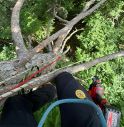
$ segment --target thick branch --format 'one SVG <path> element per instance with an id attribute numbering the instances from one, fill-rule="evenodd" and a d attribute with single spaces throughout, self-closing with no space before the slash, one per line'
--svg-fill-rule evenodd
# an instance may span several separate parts
<path id="1" fill-rule="evenodd" d="M 26 54 L 26 48 L 24 44 L 24 42 L 21 31 L 19 23 L 20 18 L 19 17 L 21 8 L 22 8 L 24 1 L 25 0 L 18 0 L 15 5 L 12 11 L 11 23 L 11 27 L 12 37 L 14 41 L 14 43 L 16 47 L 16 49 L 17 55 L 19 59 L 23 58 Z"/>
<path id="2" fill-rule="evenodd" d="M 11 91 L 6 93 L 2 95 L 0 95 L 0 101 L 3 98 L 5 98 L 17 92 L 23 88 L 33 88 L 37 86 L 40 86 L 52 80 L 53 79 L 59 74 L 65 71 L 72 73 L 76 73 L 80 71 L 86 70 L 98 64 L 114 59 L 120 57 L 124 57 L 124 51 L 120 51 L 122 52 L 115 53 L 99 58 L 96 59 L 85 63 L 79 63 L 78 61 L 78 66 L 76 63 L 76 65 L 74 64 L 64 68 L 58 69 L 45 75 L 39 76 L 41 77 L 36 78 L 22 86 L 16 89 L 12 90 Z"/>
<path id="3" fill-rule="evenodd" d="M 41 43 L 37 46 L 29 53 L 28 54 L 25 59 L 23 59 L 15 66 L 20 66 L 18 65 L 22 66 L 23 65 L 30 60 L 33 56 L 35 54 L 39 52 L 51 42 L 55 40 L 60 36 L 63 36 L 64 33 L 64 37 L 65 39 L 68 34 L 72 29 L 74 25 L 78 23 L 81 19 L 83 19 L 88 16 L 96 10 L 104 3 L 105 3 L 106 0 L 101 0 L 100 2 L 95 5 L 90 9 L 89 10 L 84 12 L 85 11 L 83 11 L 73 19 L 70 21 L 69 22 L 66 26 L 57 32 L 46 39 Z"/>
<path id="4" fill-rule="evenodd" d="M 124 57 L 124 51 L 119 51 L 121 52 L 111 54 L 100 58 L 98 58 L 94 60 L 84 63 L 74 66 L 67 68 L 67 72 L 68 71 L 71 73 L 76 73 L 80 71 L 86 70 L 96 65 L 110 60 L 115 59 L 119 57 Z"/>

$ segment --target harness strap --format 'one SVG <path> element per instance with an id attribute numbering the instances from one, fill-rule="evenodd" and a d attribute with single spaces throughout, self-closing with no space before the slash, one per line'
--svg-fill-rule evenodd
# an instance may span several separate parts
<path id="1" fill-rule="evenodd" d="M 79 103 L 89 105 L 93 107 L 95 109 L 99 119 L 101 123 L 101 127 L 107 127 L 106 122 L 106 121 L 101 110 L 96 104 L 91 101 L 87 99 L 82 99 L 84 100 L 80 99 L 61 99 L 63 100 L 59 100 L 53 103 L 48 107 L 40 121 L 38 125 L 38 127 L 43 127 L 43 126 L 48 115 L 53 108 L 61 104 L 68 103 Z"/>

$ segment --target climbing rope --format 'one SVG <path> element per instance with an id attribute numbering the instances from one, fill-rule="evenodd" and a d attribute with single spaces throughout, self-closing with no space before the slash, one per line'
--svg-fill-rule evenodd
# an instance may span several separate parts
<path id="1" fill-rule="evenodd" d="M 8 89 L 7 92 L 1 95 L 0 96 L 0 101 L 4 99 L 4 98 L 9 96 L 15 92 L 18 92 L 15 90 L 19 89 L 20 90 L 19 88 L 31 80 L 36 76 L 41 73 L 41 72 L 49 67 L 60 60 L 61 58 L 61 56 L 57 56 L 56 54 L 57 58 L 55 60 L 41 68 L 37 71 L 30 75 L 24 80 L 16 85 Z"/>
<path id="2" fill-rule="evenodd" d="M 61 104 L 68 103 L 79 103 L 88 105 L 95 109 L 101 124 L 101 127 L 107 127 L 106 122 L 106 121 L 101 110 L 96 104 L 91 101 L 87 99 L 82 99 L 84 100 L 80 99 L 62 99 L 64 100 L 59 100 L 53 103 L 48 107 L 40 121 L 38 125 L 38 127 L 43 127 L 43 126 L 48 115 L 53 108 Z"/>

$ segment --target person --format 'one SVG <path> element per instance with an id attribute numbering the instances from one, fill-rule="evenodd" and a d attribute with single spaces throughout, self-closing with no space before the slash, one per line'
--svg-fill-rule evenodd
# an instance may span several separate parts
<path id="1" fill-rule="evenodd" d="M 95 103 L 97 105 L 101 108 L 103 112 L 105 112 L 104 109 L 105 111 L 105 106 L 110 104 L 109 103 L 107 100 L 108 99 L 103 98 L 104 94 L 104 88 L 101 83 L 101 81 L 98 76 L 94 76 L 92 79 L 92 82 L 89 88 L 89 91 L 88 92 L 92 99 Z"/>
<path id="2" fill-rule="evenodd" d="M 84 87 L 77 82 L 71 74 L 67 72 L 64 72 L 60 74 L 54 79 L 56 85 L 56 89 L 53 85 L 49 84 L 43 86 L 43 87 L 36 90 L 27 94 L 19 95 L 17 95 L 13 97 L 8 98 L 5 103 L 4 106 L 0 120 L 0 127 L 37 127 L 38 124 L 34 118 L 33 113 L 43 106 L 44 105 L 52 100 L 56 95 L 56 92 L 59 100 L 62 99 L 75 98 L 82 99 L 86 98 L 92 101 L 92 99 L 88 93 L 84 88 Z M 60 105 L 61 123 L 61 127 L 101 127 L 101 125 L 97 114 L 95 110 L 92 106 L 78 103 L 70 103 L 68 104 L 64 104 Z"/>

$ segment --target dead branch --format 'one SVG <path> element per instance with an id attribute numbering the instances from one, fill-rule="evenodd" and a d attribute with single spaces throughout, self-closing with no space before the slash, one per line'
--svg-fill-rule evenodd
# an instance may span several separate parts
<path id="1" fill-rule="evenodd" d="M 67 35 L 67 33 L 66 33 L 62 34 L 62 35 L 58 37 L 57 41 L 55 43 L 53 50 L 56 54 L 60 49 L 62 45 L 62 43 Z"/>
<path id="2" fill-rule="evenodd" d="M 0 86 L 2 86 L 3 83 L 5 87 L 6 83 L 10 81 L 11 80 L 15 80 L 20 78 L 21 76 L 21 78 L 25 76 L 24 75 L 28 74 L 31 69 L 32 68 L 28 69 L 20 73 L 8 78 L 3 81 L 0 82 Z"/>
<path id="3" fill-rule="evenodd" d="M 68 21 L 64 19 L 63 19 L 57 15 L 55 13 L 55 18 L 56 18 L 60 21 L 65 23 L 66 25 L 68 22 L 70 21 Z"/>
<path id="4" fill-rule="evenodd" d="M 60 21 L 66 24 L 68 24 L 69 21 L 66 20 L 58 16 L 56 10 L 54 8 L 54 14 L 55 18 L 56 18 Z"/>
<path id="5" fill-rule="evenodd" d="M 12 11 L 11 22 L 11 27 L 12 37 L 14 41 L 14 43 L 16 47 L 16 52 L 19 59 L 23 58 L 27 53 L 26 46 L 25 48 L 24 41 L 22 36 L 21 29 L 19 23 L 20 17 L 19 19 L 20 11 L 21 9 L 25 0 L 18 0 L 15 5 Z"/>
<path id="6" fill-rule="evenodd" d="M 51 19 L 48 23 L 46 31 L 47 39 L 50 35 L 50 27 Z M 51 52 L 53 51 L 52 44 L 50 42 L 48 45 L 48 51 Z"/>
<path id="7" fill-rule="evenodd" d="M 84 28 L 80 28 L 82 29 L 77 29 L 72 32 L 64 41 L 62 45 L 61 51 L 59 52 L 63 52 L 63 51 L 68 40 L 76 33 L 82 30 L 84 30 Z"/>
<path id="8" fill-rule="evenodd" d="M 55 43 L 54 49 L 53 50 L 54 52 L 58 52 L 60 49 L 63 43 L 63 42 L 73 27 L 75 25 L 71 26 L 69 31 L 68 31 L 62 35 L 60 35 Z M 82 12 L 82 13 L 86 12 L 95 1 L 96 0 L 91 0 L 87 2 Z M 54 16 L 56 13 L 54 9 L 54 11 Z M 68 24 L 69 24 L 69 20 L 68 22 L 65 23 Z M 71 21 L 70 20 L 70 22 L 71 22 Z M 62 53 L 62 50 L 61 51 Z"/>
<path id="9" fill-rule="evenodd" d="M 70 26 L 74 26 L 76 24 L 82 19 L 83 19 L 91 14 L 95 11 L 103 4 L 107 1 L 105 0 L 101 0 L 100 2 L 96 4 L 90 9 L 84 12 L 83 10 L 79 15 L 78 15 L 70 21 Z"/>
<path id="10" fill-rule="evenodd" d="M 12 76 L 5 79 L 0 82 L 0 87 L 5 86 L 9 85 L 8 84 L 13 86 L 14 85 L 9 82 L 13 81 L 17 81 L 19 79 L 23 80 L 25 77 L 26 76 L 31 75 L 29 74 L 33 72 L 31 72 L 32 67 L 32 66 L 23 71 L 17 74 Z M 38 65 L 36 65 L 40 68 L 44 66 L 49 63 L 51 63 L 51 61 L 55 61 L 58 57 L 58 56 L 62 56 L 61 57 L 65 54 L 59 54 L 61 53 L 55 54 L 51 53 L 49 54 L 53 54 L 52 55 L 51 59 L 48 59 L 46 60 L 44 65 L 42 64 Z"/>
<path id="11" fill-rule="evenodd" d="M 124 51 L 119 51 L 121 52 L 111 54 L 100 58 L 98 58 L 94 60 L 84 63 L 79 62 L 75 64 L 68 66 L 64 68 L 58 69 L 54 71 L 49 73 L 36 78 L 20 87 L 16 89 L 10 91 L 1 95 L 0 96 L 0 100 L 4 99 L 5 98 L 10 96 L 19 91 L 23 88 L 27 89 L 37 87 L 35 86 L 40 86 L 52 80 L 59 74 L 66 71 L 70 73 L 76 73 L 80 71 L 86 70 L 98 64 L 114 59 L 120 57 L 124 57 Z"/>
<path id="12" fill-rule="evenodd" d="M 66 50 L 66 51 L 63 52 L 64 56 L 65 55 L 69 52 L 70 48 L 70 46 L 68 46 Z"/>

